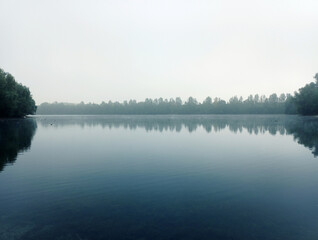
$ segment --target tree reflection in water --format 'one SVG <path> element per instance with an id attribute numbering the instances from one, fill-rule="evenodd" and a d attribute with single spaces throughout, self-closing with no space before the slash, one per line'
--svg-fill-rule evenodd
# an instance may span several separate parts
<path id="1" fill-rule="evenodd" d="M 108 116 L 98 116 L 45 116 L 37 117 L 38 122 L 45 127 L 59 127 L 67 125 L 77 125 L 84 127 L 100 126 L 103 128 L 118 128 L 122 127 L 126 129 L 131 129 L 142 128 L 148 131 L 174 131 L 179 132 L 184 128 L 190 132 L 194 132 L 201 127 L 208 132 L 217 132 L 228 128 L 231 132 L 238 133 L 244 130 L 251 134 L 263 134 L 267 132 L 273 135 L 279 134 L 282 135 L 293 135 L 296 142 L 312 150 L 315 157 L 318 156 L 318 117 L 307 117 L 284 115 L 189 115 L 152 115 L 134 116 L 130 115 Z"/>
<path id="2" fill-rule="evenodd" d="M 245 130 L 251 134 L 263 134 L 267 132 L 273 135 L 277 134 L 284 135 L 292 135 L 296 142 L 310 149 L 316 158 L 318 155 L 318 117 L 308 117 L 277 115 L 219 115 L 215 116 L 203 115 L 197 116 L 38 116 L 34 118 L 3 120 L 0 121 L 0 172 L 8 164 L 13 163 L 17 158 L 18 154 L 29 149 L 37 128 L 37 122 L 44 127 L 53 127 L 57 128 L 69 125 L 78 125 L 82 127 L 100 126 L 103 128 L 120 128 L 131 129 L 142 128 L 148 131 L 173 131 L 180 132 L 183 128 L 190 132 L 194 132 L 199 128 L 203 128 L 206 132 L 211 133 L 228 129 L 232 132 L 239 133 Z"/>
<path id="3" fill-rule="evenodd" d="M 17 158 L 18 154 L 22 152 L 26 151 L 30 148 L 33 137 L 35 134 L 37 126 L 35 119 L 11 119 L 9 120 L 1 120 L 0 123 L 0 173 L 7 164 L 13 164 Z"/>

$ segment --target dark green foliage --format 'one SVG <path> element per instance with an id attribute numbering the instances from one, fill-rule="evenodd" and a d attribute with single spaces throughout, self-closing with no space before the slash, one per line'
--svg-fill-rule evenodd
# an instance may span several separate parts
<path id="1" fill-rule="evenodd" d="M 7 73 L 0 69 L 0 117 L 21 117 L 25 116 L 29 114 L 34 114 L 36 110 L 35 103 L 28 88 L 16 82 L 14 78 L 11 74 Z"/>
<path id="2" fill-rule="evenodd" d="M 294 104 L 291 100 L 291 95 L 280 94 L 279 98 L 277 94 L 273 94 L 268 98 L 257 94 L 254 96 L 250 95 L 245 101 L 242 97 L 239 98 L 235 96 L 227 102 L 219 98 L 215 98 L 207 97 L 201 104 L 194 97 L 189 97 L 187 101 L 183 102 L 179 97 L 175 99 L 171 98 L 170 100 L 161 98 L 152 100 L 148 98 L 142 102 L 138 102 L 135 100 L 125 101 L 122 103 L 109 101 L 108 103 L 95 104 L 89 103 L 85 105 L 82 101 L 80 104 L 54 103 L 43 103 L 38 108 L 37 114 L 71 114 L 75 115 L 88 114 L 282 114 L 286 113 L 291 114 L 296 114 Z"/>
<path id="3" fill-rule="evenodd" d="M 298 113 L 302 114 L 303 115 L 318 115 L 318 73 L 317 73 L 314 78 L 316 79 L 316 83 L 312 82 L 299 90 L 299 92 L 296 92 L 295 95 L 294 100 L 293 100 L 296 106 Z"/>

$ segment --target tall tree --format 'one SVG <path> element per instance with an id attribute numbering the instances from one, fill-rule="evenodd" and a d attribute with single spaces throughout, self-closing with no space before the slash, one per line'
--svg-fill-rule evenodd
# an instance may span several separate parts
<path id="1" fill-rule="evenodd" d="M 34 101 L 28 88 L 16 82 L 14 78 L 11 74 L 7 73 L 0 69 L 0 117 L 21 117 L 25 116 L 29 114 L 34 114 L 36 110 L 36 106 Z"/>
<path id="2" fill-rule="evenodd" d="M 312 82 L 304 87 L 299 89 L 299 92 L 296 92 L 294 101 L 298 112 L 299 113 L 303 115 L 318 115 L 318 73 L 313 77 L 316 79 L 316 83 Z"/>
<path id="3" fill-rule="evenodd" d="M 316 83 L 318 86 L 318 73 L 316 73 L 314 77 L 316 79 Z"/>

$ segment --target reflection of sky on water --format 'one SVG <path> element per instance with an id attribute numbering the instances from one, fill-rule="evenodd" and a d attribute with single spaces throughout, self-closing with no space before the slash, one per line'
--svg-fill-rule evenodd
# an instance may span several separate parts
<path id="1" fill-rule="evenodd" d="M 72 239 L 204 239 L 242 239 L 247 240 L 262 239 L 266 240 L 281 239 L 312 239 L 317 236 L 318 210 L 317 205 L 318 193 L 316 189 L 318 182 L 317 161 L 303 145 L 316 151 L 317 119 L 291 116 L 49 116 L 37 116 L 29 119 L 13 120 L 0 120 L 1 167 L 18 159 L 14 165 L 4 168 L 0 174 L 0 239 L 32 240 L 37 239 L 59 240 Z"/>
<path id="2" fill-rule="evenodd" d="M 183 128 L 190 132 L 194 132 L 200 127 L 204 128 L 206 132 L 217 132 L 228 128 L 231 132 L 240 133 L 244 130 L 251 134 L 261 134 L 267 132 L 273 135 L 277 134 L 284 135 L 293 135 L 296 141 L 312 150 L 314 157 L 318 155 L 318 117 L 306 117 L 283 115 L 215 115 L 213 116 L 39 116 L 35 118 L 43 127 L 60 127 L 70 125 L 77 125 L 84 127 L 100 126 L 104 128 L 120 128 L 131 129 L 142 128 L 148 131 L 173 131 L 180 132 Z"/>

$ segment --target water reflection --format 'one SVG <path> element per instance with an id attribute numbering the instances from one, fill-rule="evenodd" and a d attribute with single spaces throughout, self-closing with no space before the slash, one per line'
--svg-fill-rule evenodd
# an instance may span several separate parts
<path id="1" fill-rule="evenodd" d="M 0 227 L 0 239 L 32 240 L 37 239 L 57 240 L 66 239 L 242 239 L 250 240 L 257 239 L 271 240 L 276 239 L 316 239 L 317 234 L 318 212 L 317 204 L 318 194 L 315 190 L 318 182 L 317 163 L 306 149 L 296 146 L 292 139 L 311 150 L 317 156 L 318 119 L 313 117 L 277 116 L 37 116 L 30 119 L 0 121 L 0 142 L 1 170 L 7 163 L 15 161 L 19 153 L 30 148 L 32 138 L 36 132 L 31 152 L 18 156 L 20 163 L 8 171 L 0 173 L 0 207 Z"/>
<path id="2" fill-rule="evenodd" d="M 17 158 L 18 154 L 25 151 L 29 149 L 31 145 L 32 139 L 35 134 L 37 126 L 35 119 L 17 119 L 15 120 L 1 120 L 0 123 L 0 173 L 7 164 L 12 164 Z"/>
<path id="3" fill-rule="evenodd" d="M 237 115 L 233 116 L 225 115 L 218 116 L 71 116 L 39 117 L 37 118 L 43 127 L 57 127 L 71 125 L 78 125 L 82 127 L 89 126 L 100 126 L 104 128 L 117 128 L 121 127 L 133 130 L 137 128 L 143 128 L 147 131 L 174 131 L 179 132 L 184 128 L 191 132 L 196 131 L 198 127 L 203 127 L 208 132 L 218 132 L 228 127 L 233 133 L 242 132 L 244 128 L 250 133 L 258 134 L 259 133 L 269 132 L 274 135 L 277 133 L 285 134 L 286 126 L 292 123 L 299 122 L 307 119 L 298 117 L 274 116 L 259 116 Z"/>
<path id="4" fill-rule="evenodd" d="M 43 127 L 60 127 L 70 125 L 78 125 L 82 127 L 90 127 L 99 126 L 110 129 L 124 127 L 122 128 L 133 130 L 139 128 L 143 128 L 147 131 L 173 131 L 180 132 L 183 128 L 190 132 L 194 132 L 201 127 L 208 133 L 218 132 L 227 128 L 232 132 L 239 133 L 245 130 L 251 134 L 263 134 L 267 132 L 273 135 L 279 134 L 282 135 L 293 135 L 295 140 L 299 143 L 312 150 L 315 157 L 318 156 L 318 117 L 312 117 L 289 116 L 279 115 L 274 116 L 266 115 L 236 115 L 232 116 L 226 115 L 218 115 L 214 116 L 43 116 L 36 118 Z"/>
<path id="5" fill-rule="evenodd" d="M 287 126 L 286 126 L 288 134 L 292 134 L 294 138 L 299 144 L 303 145 L 311 150 L 313 154 L 316 158 L 318 155 L 318 119 L 316 118 L 307 118 L 300 121 L 298 121 Z"/>

